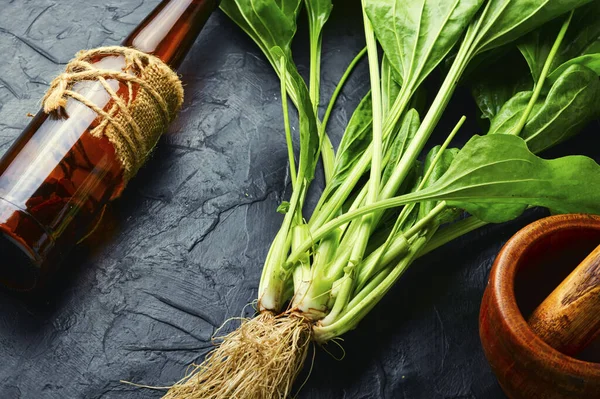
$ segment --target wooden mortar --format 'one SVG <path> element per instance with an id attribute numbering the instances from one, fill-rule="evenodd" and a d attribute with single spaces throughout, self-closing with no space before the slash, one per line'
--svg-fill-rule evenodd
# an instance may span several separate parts
<path id="1" fill-rule="evenodd" d="M 577 355 L 596 339 L 600 332 L 600 244 L 571 273 L 534 311 L 528 319 L 528 324 L 540 338 L 555 349 L 570 356 Z"/>
<path id="2" fill-rule="evenodd" d="M 561 215 L 543 219 L 531 224 L 520 231 L 507 242 L 496 258 L 482 302 L 480 314 L 480 336 L 485 354 L 505 393 L 512 399 L 589 399 L 600 398 L 600 355 L 592 354 L 599 363 L 581 360 L 563 353 L 546 343 L 540 336 L 569 353 L 577 352 L 590 341 L 598 308 L 593 284 L 585 289 L 568 289 L 590 279 L 581 270 L 595 271 L 593 259 L 588 258 L 586 264 L 575 273 L 561 286 L 565 279 L 600 244 L 600 217 L 587 215 Z M 560 305 L 566 292 L 572 294 L 565 305 Z M 576 320 L 588 319 L 592 321 L 579 324 Z M 567 326 L 585 326 L 572 329 L 562 327 Z M 530 317 L 533 329 L 527 321 Z M 566 322 L 564 315 L 571 321 Z"/>

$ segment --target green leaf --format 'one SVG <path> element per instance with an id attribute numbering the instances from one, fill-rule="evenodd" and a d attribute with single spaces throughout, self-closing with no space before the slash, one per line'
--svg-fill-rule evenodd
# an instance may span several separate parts
<path id="1" fill-rule="evenodd" d="M 484 52 L 511 42 L 551 20 L 573 9 L 588 4 L 592 0 L 489 0 L 477 19 L 479 26 L 476 39 L 476 53 Z"/>
<path id="2" fill-rule="evenodd" d="M 314 31 L 320 32 L 325 24 L 329 18 L 331 11 L 333 7 L 331 0 L 304 0 L 304 1 L 309 18 L 309 24 L 311 28 L 316 30 Z"/>
<path id="3" fill-rule="evenodd" d="M 532 152 L 538 153 L 559 143 L 575 135 L 588 123 L 600 115 L 600 83 L 595 73 L 586 67 L 573 65 L 562 73 L 551 88 L 547 96 L 538 98 L 531 114 L 521 134 Z M 531 97 L 532 91 L 518 93 L 503 106 L 498 114 L 492 120 L 489 134 L 501 133 L 510 134 L 518 123 Z"/>
<path id="4" fill-rule="evenodd" d="M 597 23 L 600 16 L 600 0 L 595 0 L 590 3 L 582 7 L 575 11 L 573 18 L 562 45 L 552 65 L 552 70 L 567 61 L 582 55 L 596 53 L 600 52 L 600 24 Z"/>
<path id="5" fill-rule="evenodd" d="M 274 0 L 274 1 L 282 12 L 285 15 L 289 18 L 296 18 L 301 3 L 297 0 Z"/>
<path id="6" fill-rule="evenodd" d="M 543 25 L 524 37 L 517 46 L 530 69 L 530 73 L 521 70 L 521 60 L 515 59 L 513 50 L 507 52 L 504 47 L 492 52 L 491 58 L 497 64 L 486 63 L 478 68 L 473 86 L 473 94 L 484 118 L 493 118 L 504 104 L 517 92 L 531 90 L 534 82 L 539 80 L 541 72 L 561 26 L 561 19 Z M 518 1 L 511 4 L 501 1 L 490 1 L 487 6 L 484 16 L 478 16 L 482 26 L 479 38 L 479 46 L 485 47 L 485 40 L 495 36 L 495 41 L 481 51 L 491 48 L 506 38 L 512 39 L 539 22 L 561 10 L 568 10 L 560 7 L 578 5 L 573 2 L 563 2 L 559 5 L 542 1 Z M 558 53 L 553 59 L 550 72 L 557 68 L 561 69 L 546 78 L 545 85 L 549 88 L 566 68 L 575 63 L 586 64 L 594 70 L 598 70 L 598 63 L 591 57 L 575 61 L 569 61 L 562 68 L 558 65 L 593 47 L 592 43 L 597 40 L 600 30 L 596 21 L 600 13 L 600 0 L 576 10 Z M 511 28 L 508 16 L 520 15 L 531 16 L 531 20 L 513 21 L 516 25 Z M 502 26 L 504 26 L 506 36 L 500 35 Z M 545 88 L 543 93 L 547 93 L 549 89 Z M 489 52 L 479 56 L 486 56 Z"/>
<path id="7" fill-rule="evenodd" d="M 269 51 L 278 60 L 285 58 L 288 77 L 288 89 L 296 93 L 298 104 L 297 104 L 299 119 L 300 151 L 298 166 L 298 175 L 310 182 L 313 178 L 318 158 L 319 138 L 316 121 L 308 91 L 306 84 L 298 72 L 290 58 L 278 47 L 274 47 Z"/>
<path id="8" fill-rule="evenodd" d="M 337 151 L 332 178 L 330 184 L 328 184 L 328 189 L 332 189 L 338 186 L 343 182 L 354 165 L 360 158 L 371 142 L 372 138 L 372 110 L 371 93 L 369 92 L 361 101 L 355 110 L 347 126 Z"/>
<path id="9" fill-rule="evenodd" d="M 595 1 L 576 10 L 562 43 L 552 62 L 549 72 L 548 83 L 552 84 L 570 65 L 577 64 L 584 65 L 600 73 L 600 63 L 597 57 L 580 57 L 600 52 L 600 26 L 597 22 L 600 15 L 600 1 Z M 529 64 L 534 81 L 538 81 L 541 71 L 546 60 L 560 26 L 558 23 L 548 23 L 535 30 L 523 38 L 518 47 Z"/>
<path id="10" fill-rule="evenodd" d="M 580 65 L 585 67 L 589 69 L 595 73 L 596 77 L 600 76 L 600 53 L 596 54 L 589 54 L 578 57 L 565 62 L 557 68 L 548 76 L 547 81 L 548 84 L 553 84 L 566 70 L 574 65 Z"/>
<path id="11" fill-rule="evenodd" d="M 583 54 L 585 55 L 588 54 L 593 54 L 600 53 L 600 39 L 592 43 L 585 49 Z"/>
<path id="12" fill-rule="evenodd" d="M 498 135 L 474 136 L 458 154 L 445 174 L 431 186 L 419 192 L 398 198 L 398 201 L 446 200 L 449 205 L 464 209 L 484 221 L 496 223 L 510 220 L 518 215 L 529 205 L 547 207 L 558 213 L 569 213 L 576 212 L 600 214 L 600 167 L 592 159 L 581 156 L 570 156 L 552 160 L 545 160 L 534 155 L 528 148 L 524 140 L 517 136 L 497 134 Z"/>
<path id="13" fill-rule="evenodd" d="M 418 112 L 414 109 L 410 109 L 403 118 L 399 131 L 394 137 L 387 152 L 389 152 L 389 157 L 382 176 L 382 185 L 386 184 L 394 169 L 402 157 L 408 145 L 413 138 L 421 123 Z"/>
<path id="14" fill-rule="evenodd" d="M 600 82 L 595 72 L 583 66 L 577 65 L 572 65 L 563 72 L 553 85 L 542 106 L 534 110 L 528 120 L 520 136 L 526 140 L 531 152 L 538 153 L 567 139 L 576 134 L 591 121 L 600 115 Z"/>
<path id="15" fill-rule="evenodd" d="M 401 84 L 407 86 L 411 90 L 417 87 L 423 80 L 443 59 L 457 42 L 471 19 L 482 4 L 484 0 L 456 0 L 450 1 L 428 0 L 364 0 L 365 9 L 375 31 L 377 37 L 389 61 L 401 79 Z"/>
<path id="16" fill-rule="evenodd" d="M 463 201 L 465 202 L 454 202 L 450 201 L 449 204 L 452 204 L 468 211 L 472 215 L 487 223 L 501 223 L 512 220 L 520 216 L 529 207 L 525 204 L 498 203 L 480 203 Z"/>
<path id="17" fill-rule="evenodd" d="M 526 91 L 522 92 L 518 92 L 504 104 L 493 118 L 492 117 L 488 134 L 498 134 L 496 133 L 510 134 L 518 124 L 523 113 L 527 107 L 532 95 L 532 91 Z M 543 103 L 543 98 L 538 99 L 538 103 Z"/>
<path id="18" fill-rule="evenodd" d="M 291 42 L 296 32 L 296 20 L 302 0 L 221 0 L 220 7 L 232 20 L 258 44 L 276 70 L 278 69 L 275 57 L 271 52 L 271 48 L 280 47 L 287 56 L 291 55 Z"/>
<path id="19" fill-rule="evenodd" d="M 290 205 L 291 204 L 287 201 L 282 201 L 280 205 L 277 207 L 276 211 L 281 214 L 285 214 L 289 211 Z"/>
<path id="20" fill-rule="evenodd" d="M 527 36 L 526 40 L 519 44 L 518 47 L 526 61 L 529 67 L 534 82 L 538 82 L 545 62 L 549 55 L 558 29 L 553 29 L 551 33 L 547 28 L 542 31 L 538 29 Z M 550 38 L 553 40 L 546 40 Z"/>

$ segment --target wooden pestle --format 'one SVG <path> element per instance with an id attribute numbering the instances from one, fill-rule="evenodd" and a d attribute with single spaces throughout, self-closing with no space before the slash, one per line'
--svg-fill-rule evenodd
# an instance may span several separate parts
<path id="1" fill-rule="evenodd" d="M 588 255 L 552 293 L 537 307 L 528 319 L 528 323 L 532 330 L 544 341 L 555 349 L 569 356 L 578 354 L 600 334 L 600 245 Z"/>

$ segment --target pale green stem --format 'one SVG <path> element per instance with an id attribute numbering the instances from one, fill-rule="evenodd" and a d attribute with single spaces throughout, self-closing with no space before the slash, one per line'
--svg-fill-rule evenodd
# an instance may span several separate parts
<path id="1" fill-rule="evenodd" d="M 333 93 L 329 102 L 322 121 L 321 130 L 325 131 L 328 122 L 338 97 L 340 93 L 351 74 L 358 63 L 367 52 L 367 47 L 364 47 L 354 58 L 350 63 L 342 76 L 339 81 Z"/>
<path id="2" fill-rule="evenodd" d="M 347 265 L 353 250 L 354 244 L 360 225 L 347 223 L 337 228 L 340 234 L 337 238 L 343 237 L 342 241 L 337 243 L 337 253 L 334 259 L 327 263 L 320 266 L 324 268 L 320 274 L 323 281 L 322 287 L 329 283 L 328 289 L 332 289 L 332 284 L 342 275 L 344 267 Z M 351 212 L 364 205 L 364 201 L 368 190 L 368 186 L 364 185 L 347 212 Z M 320 242 L 319 249 L 324 242 Z M 314 265 L 315 268 L 319 266 Z"/>
<path id="3" fill-rule="evenodd" d="M 292 192 L 289 209 L 284 218 L 282 225 L 271 246 L 264 265 L 258 290 L 259 310 L 264 310 L 279 311 L 284 301 L 283 295 L 285 290 L 286 277 L 291 272 L 285 268 L 285 260 L 289 250 L 291 241 L 289 233 L 293 222 L 297 214 L 297 209 L 301 207 L 301 199 L 306 188 L 306 181 L 301 170 L 297 180 L 299 187 Z"/>
<path id="4" fill-rule="evenodd" d="M 472 54 L 471 48 L 473 44 L 476 31 L 470 26 L 460 47 L 456 57 L 440 89 L 414 137 L 400 161 L 382 190 L 381 198 L 388 198 L 392 196 L 410 171 L 450 100 L 459 80 L 467 65 Z M 332 219 L 370 164 L 370 146 L 351 171 L 347 178 L 326 203 L 318 203 L 315 214 L 309 221 L 312 236 L 315 237 L 315 231 Z M 392 131 L 399 117 L 408 104 L 412 93 L 406 86 L 402 86 L 401 92 L 394 103 L 383 129 L 383 140 Z"/>
<path id="5" fill-rule="evenodd" d="M 286 269 L 292 267 L 300 258 L 302 253 L 310 249 L 316 243 L 334 229 L 366 214 L 407 204 L 424 200 L 425 199 L 414 195 L 406 195 L 376 202 L 370 205 L 361 207 L 353 212 L 349 212 L 331 220 L 311 234 L 311 239 L 306 241 L 302 244 L 287 258 Z M 417 231 L 426 221 L 422 219 L 405 232 L 405 237 L 408 238 Z M 431 211 L 429 215 L 437 215 L 445 209 L 446 204 L 443 200 Z"/>
<path id="6" fill-rule="evenodd" d="M 382 117 L 381 88 L 379 70 L 378 50 L 373 29 L 364 9 L 364 0 L 363 3 L 363 15 L 365 35 L 368 55 L 371 87 L 372 109 L 373 120 L 372 127 L 371 168 L 367 194 L 365 200 L 366 205 L 374 203 L 378 196 L 381 177 L 383 140 L 382 136 L 383 124 Z M 365 215 L 361 220 L 357 236 L 353 242 L 353 246 L 348 266 L 345 272 L 345 277 L 333 307 L 328 315 L 322 320 L 326 325 L 329 321 L 334 320 L 345 307 L 350 299 L 350 294 L 353 289 L 354 267 L 361 262 L 371 233 L 372 225 L 372 215 Z"/>
<path id="7" fill-rule="evenodd" d="M 282 56 L 281 61 L 282 78 L 281 81 L 281 96 L 283 112 L 285 131 L 288 154 L 290 173 L 292 186 L 293 190 L 296 186 L 296 179 L 297 175 L 295 161 L 292 136 L 291 131 L 289 118 L 288 103 L 287 91 L 285 82 L 287 79 L 287 69 L 285 65 L 285 58 Z"/>
<path id="8" fill-rule="evenodd" d="M 323 164 L 324 173 L 325 179 L 326 184 L 332 179 L 335 165 L 335 152 L 332 144 L 328 135 L 325 132 L 319 149 Z M 319 124 L 319 122 L 316 123 Z"/>
<path id="9" fill-rule="evenodd" d="M 341 275 L 351 256 L 351 255 L 357 235 L 357 228 L 359 224 L 355 223 L 350 226 L 352 227 L 347 229 L 350 223 L 340 227 L 346 231 L 340 244 L 340 249 L 332 265 L 329 266 L 328 276 L 334 281 L 341 277 Z M 364 185 L 355 200 L 347 211 L 348 212 L 354 211 L 359 206 L 365 206 L 364 198 L 366 197 L 368 186 Z M 373 216 L 371 223 L 373 226 L 377 226 L 383 214 L 384 213 L 378 212 Z M 386 166 L 390 158 L 389 150 L 384 159 L 383 165 Z"/>
<path id="10" fill-rule="evenodd" d="M 360 190 L 358 194 L 348 209 L 348 212 L 351 212 L 357 209 L 365 204 L 365 200 L 368 193 L 368 186 L 364 185 Z M 346 230 L 348 226 L 349 225 L 347 225 L 341 226 L 341 229 Z"/>
<path id="11" fill-rule="evenodd" d="M 281 305 L 279 298 L 283 295 L 278 293 L 280 287 L 275 280 L 277 279 L 277 273 L 285 273 L 276 264 L 278 259 L 282 256 L 283 252 L 287 253 L 290 245 L 280 245 L 285 240 L 289 243 L 289 237 L 287 237 L 289 230 L 285 230 L 286 222 L 284 218 L 284 224 L 279 234 L 277 235 L 267 258 L 261 279 L 261 284 L 259 290 L 259 298 L 263 298 L 260 304 L 264 304 L 270 301 L 272 309 Z M 322 152 L 323 160 L 326 172 L 333 169 L 334 156 L 332 147 L 328 137 L 325 133 L 325 127 L 335 103 L 344 84 L 347 80 L 354 68 L 367 51 L 364 48 L 353 60 L 344 74 L 334 93 L 328 106 L 323 123 L 319 127 L 322 140 Z M 298 96 L 288 74 L 284 69 L 277 65 L 268 57 L 278 75 L 282 81 L 286 83 L 287 88 L 286 92 L 294 104 L 298 107 Z M 289 213 L 296 209 L 291 203 Z M 331 150 L 325 151 L 326 147 Z M 292 212 L 297 215 L 299 212 Z M 302 199 L 298 199 L 300 204 Z M 291 172 L 294 177 L 295 173 Z M 300 191 L 305 192 L 305 189 Z"/>
<path id="12" fill-rule="evenodd" d="M 410 247 L 407 254 L 400 262 L 383 280 L 377 281 L 372 285 L 368 285 L 355 296 L 340 314 L 334 319 L 327 318 L 322 320 L 313 330 L 316 342 L 325 342 L 350 330 L 356 327 L 358 323 L 379 301 L 384 296 L 412 262 L 423 246 L 424 246 L 435 230 L 435 220 L 439 212 L 436 206 L 427 216 L 422 219 L 405 234 L 406 240 L 411 240 L 415 236 L 414 241 L 410 243 Z M 418 223 L 419 228 L 409 236 L 408 233 L 416 227 Z M 443 209 L 447 205 L 443 202 L 439 205 Z"/>
<path id="13" fill-rule="evenodd" d="M 310 270 L 310 278 L 301 287 L 301 289 L 296 291 L 292 300 L 291 309 L 297 309 L 307 315 L 313 320 L 317 320 L 322 318 L 326 315 L 329 298 L 329 293 L 332 288 L 332 282 L 325 275 L 327 266 L 334 258 L 337 251 L 341 233 L 338 228 L 322 240 L 313 257 L 313 261 Z"/>
<path id="14" fill-rule="evenodd" d="M 294 290 L 294 296 L 301 295 L 308 289 L 308 285 L 310 281 L 311 275 L 310 256 L 308 252 L 305 252 L 305 256 L 300 260 L 299 264 L 295 267 L 293 272 Z M 299 243 L 301 243 L 308 238 L 308 227 L 304 224 L 299 224 L 292 227 L 292 236 L 291 247 L 293 251 Z"/>
<path id="15" fill-rule="evenodd" d="M 318 115 L 318 109 L 320 101 L 320 80 L 321 58 L 321 51 L 322 41 L 321 32 L 313 28 L 310 29 L 310 65 L 309 88 L 309 93 L 315 115 Z"/>
<path id="16" fill-rule="evenodd" d="M 383 245 L 376 249 L 365 259 L 361 265 L 359 273 L 357 277 L 357 289 L 354 291 L 359 293 L 370 280 L 371 276 L 367 277 L 367 272 L 372 271 L 372 276 L 376 275 L 387 267 L 393 260 L 407 252 L 409 244 L 404 234 L 401 233 L 396 235 L 387 248 Z"/>
<path id="17" fill-rule="evenodd" d="M 450 100 L 460 78 L 465 69 L 470 57 L 469 49 L 472 43 L 473 35 L 468 31 L 466 36 L 460 47 L 455 59 L 434 100 L 417 131 L 387 183 L 382 194 L 382 198 L 387 198 L 394 193 L 393 188 L 398 186 L 406 177 L 414 164 L 442 115 L 447 105 Z"/>
<path id="18" fill-rule="evenodd" d="M 509 134 L 520 135 L 527 122 L 528 119 L 543 88 L 545 79 L 550 71 L 551 66 L 563 40 L 572 18 L 574 11 L 571 11 L 562 26 L 557 36 L 545 62 L 539 78 L 535 86 L 534 91 L 525 111 L 521 117 L 518 124 Z"/>
<path id="19" fill-rule="evenodd" d="M 263 266 L 258 292 L 258 307 L 260 311 L 264 310 L 279 311 L 284 301 L 285 294 L 288 290 L 285 276 L 289 275 L 289 271 L 282 270 L 279 258 L 290 250 L 292 236 L 288 233 L 289 229 L 284 229 L 285 225 L 282 225 L 271 244 Z"/>
<path id="20" fill-rule="evenodd" d="M 319 126 L 320 148 L 322 158 L 325 172 L 325 179 L 326 183 L 330 182 L 335 166 L 335 153 L 329 137 L 326 132 L 326 127 L 338 97 L 342 89 L 358 62 L 359 62 L 366 52 L 366 47 L 360 51 L 351 62 L 342 76 L 335 89 L 330 99 L 322 121 Z"/>
<path id="21" fill-rule="evenodd" d="M 422 180 L 416 190 L 417 191 L 421 190 L 424 187 L 432 173 L 436 165 L 442 157 L 444 152 L 448 147 L 466 120 L 466 117 L 463 115 L 457 123 L 451 132 L 441 146 L 438 152 L 431 163 Z"/>
<path id="22" fill-rule="evenodd" d="M 337 85 L 331 97 L 322 122 L 319 126 L 319 137 L 322 138 L 320 149 L 323 153 L 322 157 L 324 165 L 331 163 L 331 167 L 325 167 L 326 174 L 325 172 L 326 183 L 330 182 L 335 166 L 335 156 L 332 145 L 326 132 L 326 128 L 333 109 L 341 91 L 349 77 L 358 63 L 366 53 L 366 47 L 364 47 L 351 62 L 345 71 Z M 321 197 L 316 207 L 312 217 L 315 217 L 327 196 L 325 191 Z M 324 155 L 327 150 L 331 155 Z M 327 171 L 331 169 L 329 177 Z"/>
<path id="23" fill-rule="evenodd" d="M 310 20 L 310 65 L 309 88 L 309 93 L 310 99 L 313 105 L 313 111 L 318 125 L 320 142 L 319 151 L 323 161 L 324 172 L 326 181 L 331 179 L 333 172 L 335 156 L 334 150 L 330 140 L 324 129 L 319 122 L 319 116 L 318 109 L 320 102 L 320 82 L 321 60 L 322 37 L 321 30 L 316 28 Z"/>
<path id="24" fill-rule="evenodd" d="M 421 190 L 427 183 L 435 167 L 452 141 L 466 120 L 466 116 L 462 116 L 446 139 L 443 143 L 436 155 L 432 161 L 423 178 L 415 191 Z M 414 204 L 410 204 L 405 206 L 402 210 L 394 225 L 394 226 L 383 246 L 381 254 L 386 253 L 391 243 L 394 239 L 405 220 L 414 207 Z M 368 268 L 363 266 L 359 271 L 360 276 L 357 282 L 357 289 L 360 290 L 364 284 L 382 268 L 378 261 L 368 264 Z"/>
<path id="25" fill-rule="evenodd" d="M 423 249 L 419 252 L 418 257 L 424 256 L 426 254 L 461 236 L 488 224 L 488 223 L 481 220 L 473 216 L 471 216 L 453 223 L 446 227 L 440 230 L 439 229 Z"/>
<path id="26" fill-rule="evenodd" d="M 468 63 L 472 54 L 471 50 L 476 32 L 471 25 L 468 30 L 451 67 L 440 89 L 414 137 L 388 181 L 384 186 L 381 194 L 381 198 L 388 198 L 395 194 L 398 186 L 406 177 L 435 127 L 452 96 L 458 82 Z M 335 212 L 340 208 L 343 202 L 369 165 L 369 154 L 367 150 L 353 169 L 347 179 L 336 191 L 329 201 L 323 205 L 316 216 L 309 221 L 313 242 L 317 241 L 318 232 L 324 227 L 328 225 Z M 410 97 L 405 99 L 403 94 L 405 87 L 403 85 L 401 93 L 395 101 L 383 132 L 384 140 L 386 136 L 386 128 L 391 129 L 389 124 L 396 113 L 397 104 L 403 104 L 402 109 L 406 106 Z M 385 204 L 387 200 L 379 201 L 378 206 Z M 288 262 L 293 261 L 295 256 L 290 256 Z M 397 200 L 390 200 L 399 205 Z M 386 206 L 379 209 L 387 209 Z M 312 242 L 304 245 L 312 245 Z"/>
<path id="27" fill-rule="evenodd" d="M 347 229 L 350 224 L 339 227 L 344 231 L 348 231 L 343 235 L 343 239 L 339 245 L 339 250 L 335 260 L 328 268 L 328 276 L 334 281 L 338 279 L 343 272 L 343 270 L 350 258 L 356 237 L 358 224 L 354 223 L 351 228 Z M 368 187 L 365 184 L 361 189 L 357 197 L 353 202 L 351 206 L 346 212 L 350 212 L 365 204 L 364 199 L 366 195 Z M 378 212 L 373 216 L 372 225 L 377 226 L 383 214 L 384 213 Z M 384 159 L 384 166 L 389 162 L 389 152 Z"/>
<path id="28" fill-rule="evenodd" d="M 354 164 L 344 182 L 337 188 L 331 197 L 323 194 L 309 222 L 312 232 L 335 216 L 353 190 L 360 179 L 369 168 L 371 161 L 372 144 L 370 144 L 358 161 Z M 394 103 L 393 109 L 399 109 L 404 110 L 408 104 L 410 99 L 411 93 L 403 90 Z M 385 140 L 392 132 L 397 120 L 392 120 L 392 115 L 400 114 L 403 112 L 390 112 L 390 116 L 387 118 L 383 128 L 383 139 Z M 327 193 L 327 186 L 324 192 Z"/>
<path id="29" fill-rule="evenodd" d="M 320 144 L 319 149 L 323 162 L 326 183 L 328 183 L 332 178 L 335 165 L 335 153 L 329 137 L 326 132 L 326 127 L 338 97 L 342 89 L 358 62 L 359 62 L 366 52 L 366 46 L 351 62 L 342 76 L 335 89 L 331 97 L 324 115 L 322 122 L 317 119 L 319 131 Z M 311 98 L 317 98 L 318 93 L 313 89 L 315 76 L 312 71 L 315 69 L 312 65 L 315 61 L 313 61 L 316 57 L 312 57 L 312 51 L 311 49 Z M 318 116 L 316 107 L 315 109 L 315 115 Z M 320 46 L 319 48 L 319 61 L 320 59 Z"/>
<path id="30" fill-rule="evenodd" d="M 363 1 L 363 14 L 365 34 L 367 44 L 371 86 L 372 110 L 372 142 L 371 167 L 366 204 L 370 204 L 376 201 L 378 196 L 381 177 L 382 161 L 383 130 L 382 111 L 382 103 L 377 43 L 376 42 L 374 32 L 369 19 L 364 10 L 364 0 Z"/>
<path id="31" fill-rule="evenodd" d="M 313 328 L 313 337 L 316 342 L 323 343 L 335 338 L 352 329 L 357 325 L 391 288 L 397 279 L 401 276 L 411 263 L 418 251 L 426 241 L 426 237 L 420 237 L 417 241 L 411 248 L 408 253 L 389 274 L 379 276 L 363 289 L 347 306 L 347 310 L 340 315 L 340 317 L 330 324 L 322 324 L 323 320 Z"/>

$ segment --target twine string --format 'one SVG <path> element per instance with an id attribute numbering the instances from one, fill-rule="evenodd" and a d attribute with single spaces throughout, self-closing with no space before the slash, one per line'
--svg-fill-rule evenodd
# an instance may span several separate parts
<path id="1" fill-rule="evenodd" d="M 79 52 L 67 65 L 66 70 L 54 79 L 42 101 L 44 113 L 68 117 L 65 110 L 69 98 L 76 100 L 96 113 L 98 123 L 89 133 L 95 137 L 107 137 L 112 144 L 123 167 L 125 183 L 135 174 L 148 157 L 162 133 L 166 130 L 169 123 L 173 120 L 183 101 L 183 88 L 177 74 L 158 58 L 135 49 L 118 46 L 108 46 Z M 102 108 L 73 89 L 73 85 L 83 81 L 98 81 L 110 97 L 109 105 Z M 97 67 L 94 62 L 105 56 L 122 56 L 125 60 L 125 67 L 121 70 L 112 70 Z M 126 99 L 110 86 L 108 80 L 116 80 L 126 86 L 128 95 Z"/>

